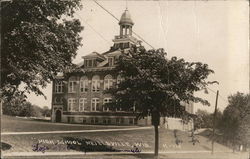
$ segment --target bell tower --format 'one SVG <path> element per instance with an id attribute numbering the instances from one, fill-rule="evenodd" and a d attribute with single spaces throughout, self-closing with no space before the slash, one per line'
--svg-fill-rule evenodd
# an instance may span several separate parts
<path id="1" fill-rule="evenodd" d="M 129 48 L 134 45 L 139 45 L 141 41 L 137 40 L 136 38 L 132 36 L 133 30 L 132 32 L 132 28 L 134 24 L 134 23 L 131 18 L 131 16 L 127 8 L 123 13 L 118 24 L 120 25 L 120 33 L 117 37 L 116 35 L 114 41 L 113 39 L 114 44 L 112 48 L 113 50 L 120 49 L 125 49 Z"/>

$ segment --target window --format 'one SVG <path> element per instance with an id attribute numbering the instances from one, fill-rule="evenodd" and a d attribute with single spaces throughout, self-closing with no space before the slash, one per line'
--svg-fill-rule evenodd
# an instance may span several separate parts
<path id="1" fill-rule="evenodd" d="M 89 59 L 85 60 L 85 67 L 95 67 L 97 64 L 96 59 Z"/>
<path id="2" fill-rule="evenodd" d="M 91 120 L 91 124 L 94 124 L 94 118 L 92 116 Z"/>
<path id="3" fill-rule="evenodd" d="M 123 110 L 122 109 L 121 107 L 118 108 L 116 108 L 116 112 L 117 110 L 118 112 Z"/>
<path id="4" fill-rule="evenodd" d="M 76 87 L 77 83 L 74 77 L 71 77 L 69 80 L 69 85 L 68 92 L 71 93 L 75 93 L 76 91 Z"/>
<path id="5" fill-rule="evenodd" d="M 107 118 L 103 118 L 103 124 L 107 124 L 108 120 L 107 122 Z"/>
<path id="6" fill-rule="evenodd" d="M 95 123 L 98 123 L 98 121 L 99 123 L 98 118 L 93 119 L 95 120 Z"/>
<path id="7" fill-rule="evenodd" d="M 117 85 L 119 85 L 121 83 L 122 79 L 121 75 L 118 75 L 117 78 Z"/>
<path id="8" fill-rule="evenodd" d="M 107 106 L 105 106 L 105 104 L 110 103 L 112 102 L 112 98 L 104 98 L 103 102 L 104 106 L 103 107 L 103 111 L 109 111 L 109 107 Z"/>
<path id="9" fill-rule="evenodd" d="M 133 118 L 129 118 L 129 124 L 133 124 L 132 125 L 134 124 L 134 119 Z"/>
<path id="10" fill-rule="evenodd" d="M 104 77 L 104 90 L 106 90 L 112 87 L 113 83 L 113 80 L 111 75 L 108 75 Z"/>
<path id="11" fill-rule="evenodd" d="M 111 120 L 112 119 L 108 118 L 108 124 L 111 124 Z"/>
<path id="12" fill-rule="evenodd" d="M 100 77 L 96 75 L 94 77 L 93 75 L 92 82 L 92 91 L 95 92 L 99 92 L 100 90 Z"/>
<path id="13" fill-rule="evenodd" d="M 69 98 L 68 101 L 68 111 L 73 112 L 71 111 L 75 111 L 76 103 L 76 99 L 74 98 Z"/>
<path id="14" fill-rule="evenodd" d="M 61 81 L 57 82 L 55 84 L 55 93 L 63 93 L 63 82 Z"/>
<path id="15" fill-rule="evenodd" d="M 91 120 L 91 124 L 96 124 L 100 121 L 97 120 L 99 119 L 97 118 L 92 117 Z"/>
<path id="16" fill-rule="evenodd" d="M 99 102 L 99 98 L 92 98 L 91 105 L 91 110 L 94 111 L 101 111 L 101 107 Z"/>
<path id="17" fill-rule="evenodd" d="M 80 81 L 80 91 L 81 93 L 89 91 L 88 90 L 88 78 L 85 76 L 81 78 Z"/>
<path id="18" fill-rule="evenodd" d="M 87 123 L 87 121 L 86 117 L 83 117 L 82 119 L 82 123 L 85 124 Z"/>
<path id="19" fill-rule="evenodd" d="M 109 66 L 113 66 L 114 64 L 114 57 L 109 57 L 108 60 Z"/>
<path id="20" fill-rule="evenodd" d="M 124 118 L 116 118 L 116 124 L 124 124 Z"/>
<path id="21" fill-rule="evenodd" d="M 138 119 L 134 119 L 134 125 L 137 125 L 138 121 Z"/>
<path id="22" fill-rule="evenodd" d="M 80 98 L 79 101 L 79 111 L 85 111 L 85 107 L 87 102 L 87 99 L 85 98 Z"/>

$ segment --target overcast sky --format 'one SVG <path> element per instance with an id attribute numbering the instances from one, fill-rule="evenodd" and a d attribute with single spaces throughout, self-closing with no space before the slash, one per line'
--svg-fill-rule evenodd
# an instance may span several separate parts
<path id="1" fill-rule="evenodd" d="M 199 61 L 208 64 L 210 68 L 214 70 L 215 74 L 211 75 L 209 80 L 217 80 L 220 84 L 209 87 L 214 91 L 219 90 L 220 94 L 218 105 L 221 110 L 227 106 L 227 96 L 238 91 L 248 93 L 249 91 L 249 50 L 248 46 L 249 26 L 249 12 L 248 1 L 244 0 L 240 1 L 127 1 L 128 9 L 135 24 L 133 30 L 151 45 L 155 48 L 164 48 L 168 54 L 168 57 L 176 56 L 191 62 Z M 101 8 L 94 1 L 83 1 L 83 9 L 76 14 L 75 18 L 79 18 L 85 28 L 81 34 L 83 38 L 82 42 L 83 46 L 79 50 L 74 62 L 77 63 L 82 61 L 81 57 L 94 51 L 101 53 L 107 51 L 113 43 L 112 42 L 113 37 L 119 34 L 119 28 L 118 21 Z M 119 18 L 126 8 L 126 1 L 97 1 L 106 9 Z M 33 94 L 29 95 L 28 100 L 34 104 L 41 106 L 47 105 L 51 108 L 51 101 L 52 89 L 50 84 L 44 91 L 47 97 L 46 101 L 42 96 L 38 97 Z M 211 107 L 202 106 L 199 104 L 195 104 L 196 108 L 203 108 L 210 111 L 214 110 L 215 97 L 215 93 L 210 91 L 208 95 L 200 92 L 196 94 L 206 99 L 211 103 Z M 146 48 L 150 49 L 149 45 L 143 44 Z"/>

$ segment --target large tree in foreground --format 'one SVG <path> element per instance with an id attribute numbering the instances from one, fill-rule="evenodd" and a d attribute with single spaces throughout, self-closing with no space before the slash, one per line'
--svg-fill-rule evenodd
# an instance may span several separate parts
<path id="1" fill-rule="evenodd" d="M 222 118 L 220 122 L 219 128 L 222 132 L 224 141 L 231 144 L 234 150 L 236 145 L 244 145 L 245 148 L 250 146 L 250 95 L 237 92 L 237 93 L 228 97 L 228 101 L 229 103 L 225 110 L 224 110 Z"/>
<path id="2" fill-rule="evenodd" d="M 14 0 L 1 2 L 1 43 L 1 89 L 2 97 L 6 97 L 11 98 L 15 95 L 19 95 L 25 92 L 34 92 L 38 95 L 44 95 L 40 89 L 45 87 L 48 82 L 55 77 L 56 73 L 63 71 L 66 67 L 70 67 L 72 64 L 72 59 L 76 54 L 77 49 L 80 46 L 81 38 L 79 34 L 83 28 L 81 25 L 79 20 L 73 17 L 76 10 L 81 8 L 80 0 Z M 24 88 L 20 89 L 20 84 L 23 84 Z"/>
<path id="3" fill-rule="evenodd" d="M 112 94 L 115 100 L 112 104 L 116 107 L 121 107 L 125 110 L 131 110 L 135 106 L 140 118 L 150 116 L 152 117 L 152 124 L 155 130 L 155 155 L 158 156 L 158 147 L 159 143 L 158 134 L 158 128 L 161 115 L 162 116 L 176 115 L 181 117 L 184 113 L 184 108 L 181 103 L 200 102 L 205 105 L 209 105 L 208 101 L 198 97 L 194 96 L 194 91 L 205 90 L 207 85 L 214 82 L 205 82 L 208 75 L 213 72 L 207 65 L 199 62 L 187 62 L 183 59 L 178 59 L 174 57 L 167 59 L 166 54 L 163 49 L 153 50 L 148 51 L 142 47 L 132 48 L 128 53 L 124 53 L 121 55 L 117 64 L 116 70 L 124 79 L 118 86 L 111 89 L 108 92 Z"/>

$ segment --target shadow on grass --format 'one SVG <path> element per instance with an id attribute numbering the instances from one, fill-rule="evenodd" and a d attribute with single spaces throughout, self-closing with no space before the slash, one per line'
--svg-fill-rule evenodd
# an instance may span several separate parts
<path id="1" fill-rule="evenodd" d="M 1 143 L 0 148 L 1 151 L 4 150 L 2 151 L 9 150 L 12 146 L 6 143 L 2 142 Z"/>
<path id="2" fill-rule="evenodd" d="M 84 138 L 84 139 L 77 138 L 71 137 L 64 137 L 63 139 L 67 141 L 74 141 L 76 144 L 67 143 L 67 149 L 72 150 L 81 151 L 86 153 L 87 152 L 101 152 L 99 151 L 106 152 L 119 152 L 119 150 L 115 149 L 111 146 L 104 145 L 100 143 L 97 142 L 99 141 L 96 141 Z"/>
<path id="3" fill-rule="evenodd" d="M 214 141 L 218 144 L 222 145 L 231 149 L 233 149 L 232 145 L 230 145 L 223 139 L 222 135 L 218 134 L 215 132 Z M 207 141 L 212 141 L 213 136 L 212 132 L 213 131 L 208 129 L 198 134 L 199 135 L 207 138 Z"/>

